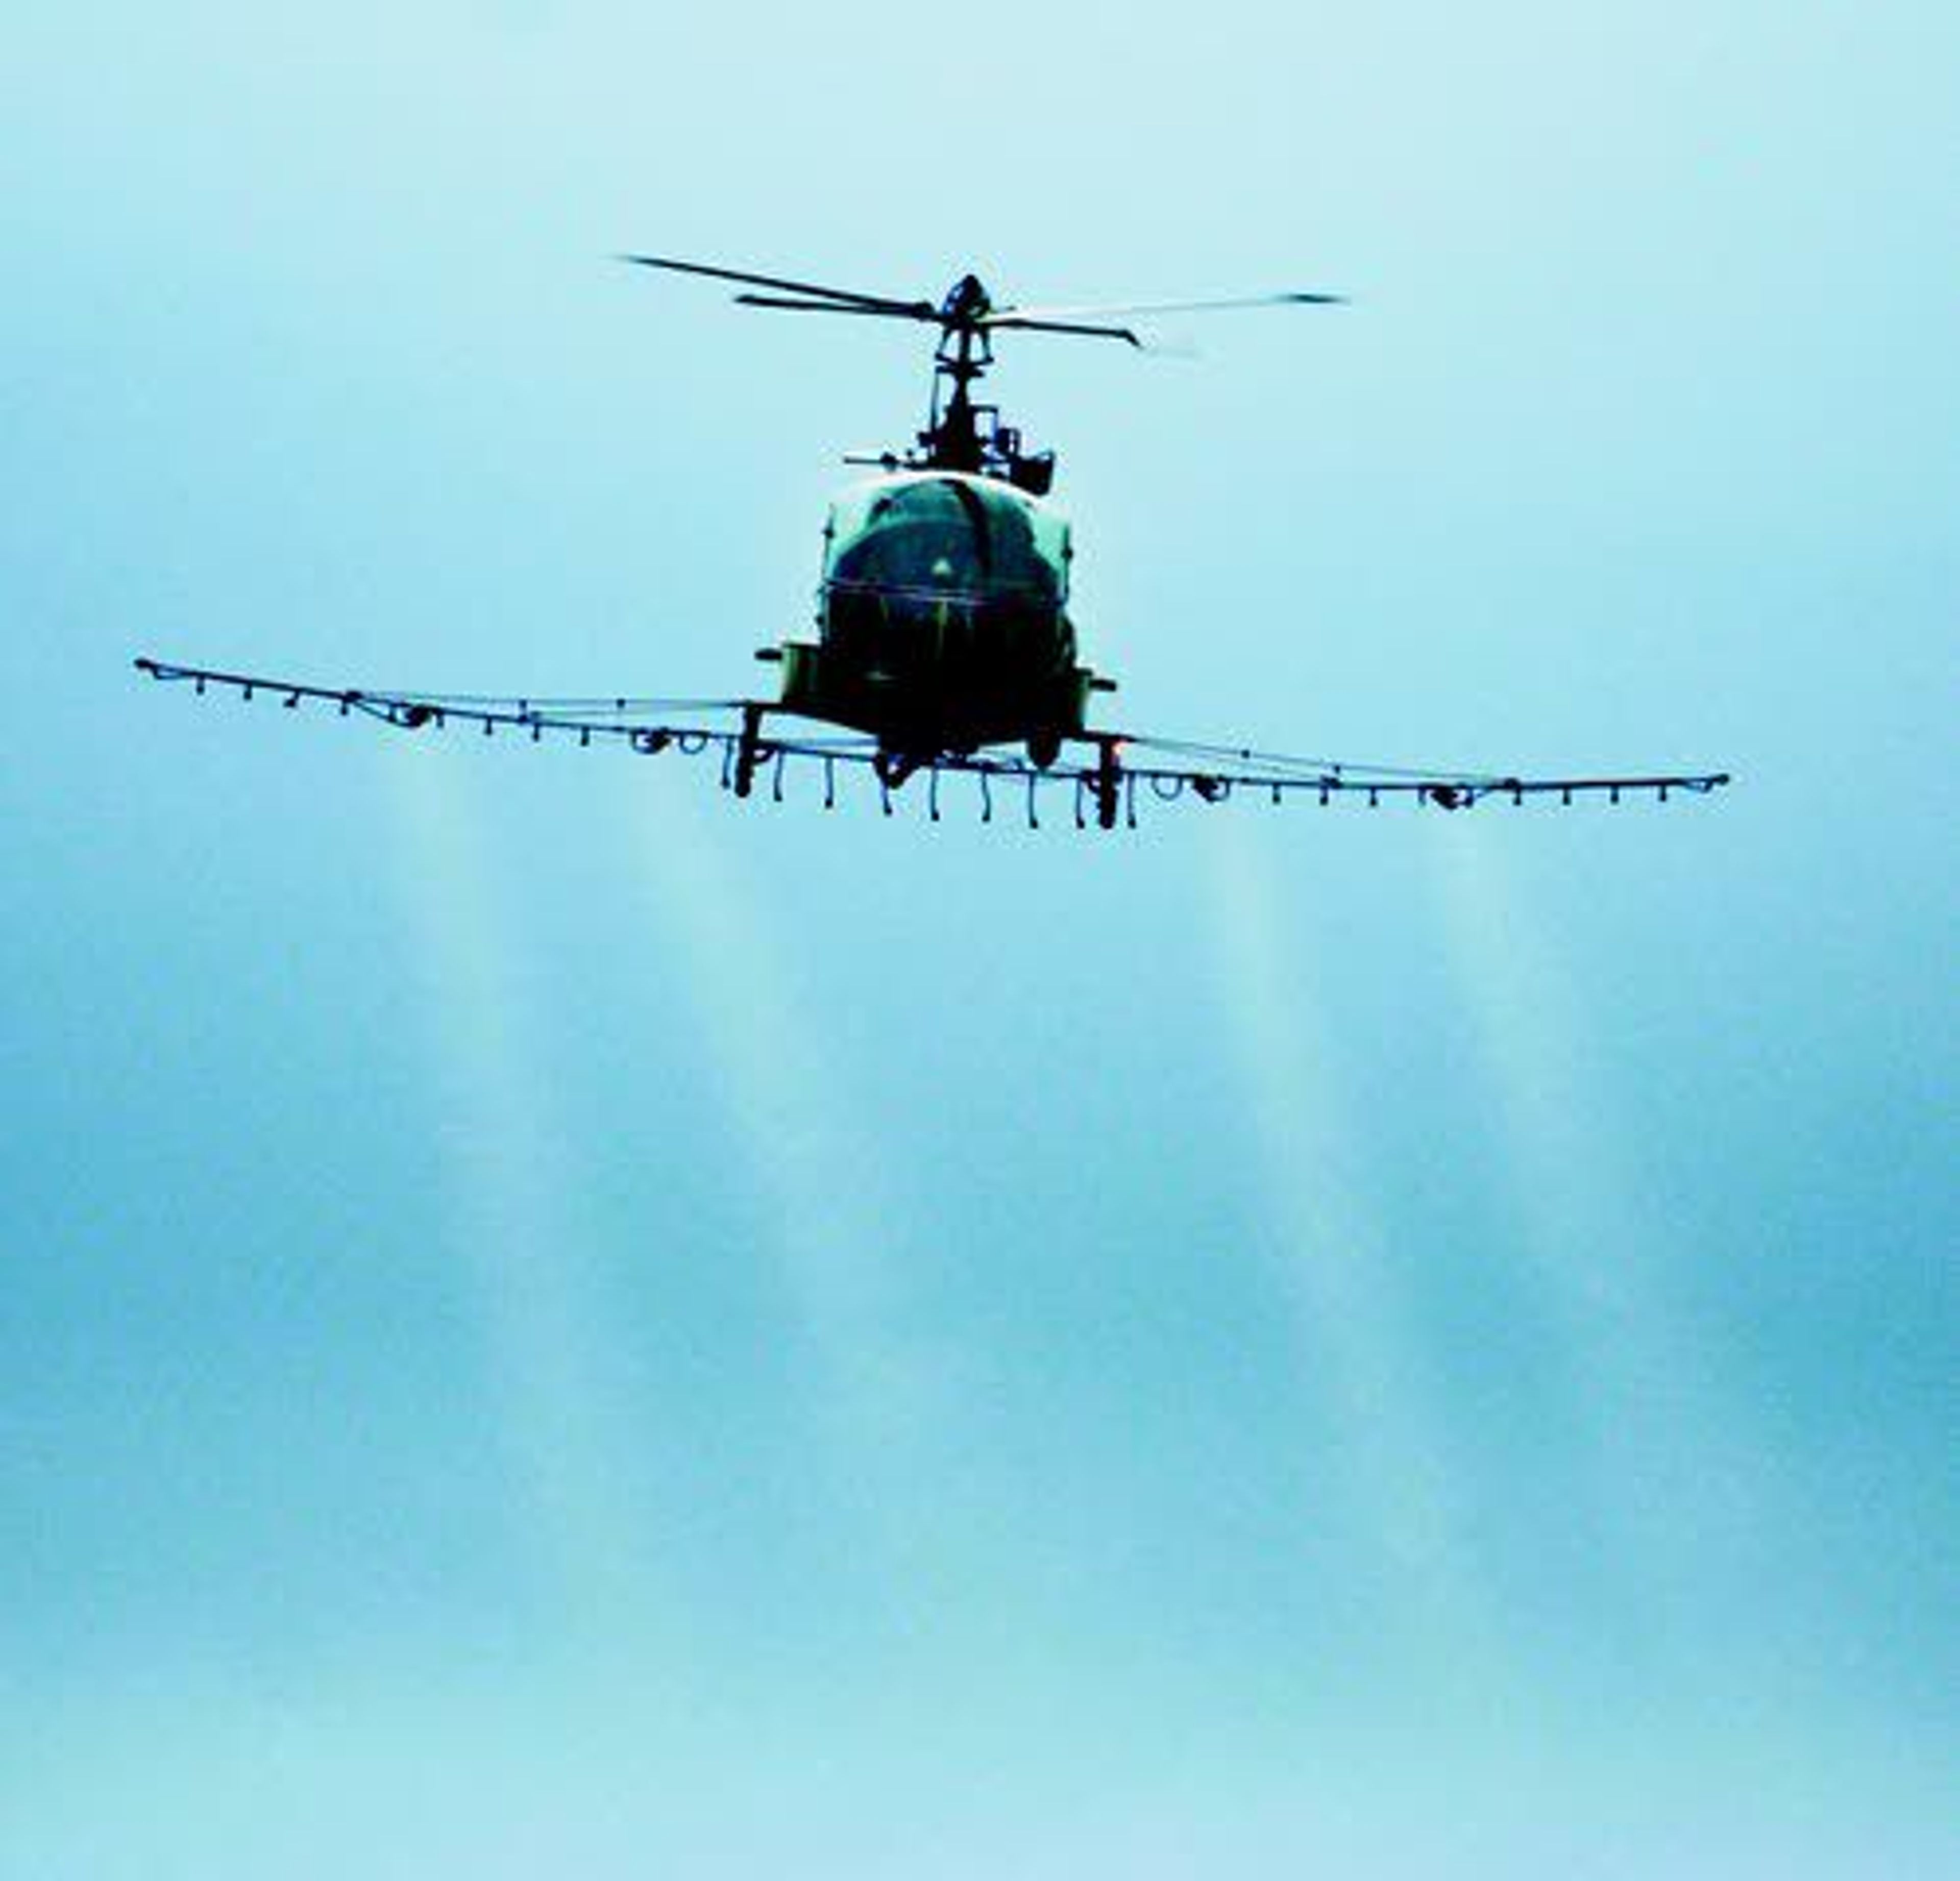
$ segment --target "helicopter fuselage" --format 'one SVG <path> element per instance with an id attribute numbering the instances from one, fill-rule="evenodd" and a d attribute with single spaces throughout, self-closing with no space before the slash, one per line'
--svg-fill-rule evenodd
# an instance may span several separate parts
<path id="1" fill-rule="evenodd" d="M 1102 684 L 1077 662 L 1075 635 L 1067 612 L 1071 548 L 1068 523 L 1055 507 L 1001 478 L 930 467 L 880 475 L 844 491 L 832 504 L 826 527 L 815 641 L 790 640 L 770 653 L 784 665 L 780 708 L 869 732 L 894 759 L 918 762 L 1010 741 L 1025 741 L 1038 761 L 1048 762 L 1063 739 L 1082 736 L 1088 694 Z"/>
<path id="2" fill-rule="evenodd" d="M 1020 431 L 972 395 L 992 364 L 994 335 L 1003 332 L 1068 335 L 1143 346 L 1132 319 L 1153 314 L 1336 302 L 1341 297 L 1309 291 L 1121 307 L 1033 307 L 998 304 L 975 274 L 963 275 L 940 300 L 874 294 L 669 256 L 629 253 L 619 259 L 638 267 L 721 280 L 740 287 L 737 303 L 759 309 L 900 321 L 937 329 L 931 415 L 915 451 L 883 457 L 888 473 L 838 500 L 828 531 L 816 639 L 763 650 L 784 666 L 783 694 L 774 704 L 746 701 L 733 787 L 746 796 L 764 751 L 760 721 L 772 710 L 797 713 L 872 734 L 886 782 L 942 756 L 965 757 L 988 745 L 1023 741 L 1038 768 L 1052 764 L 1064 740 L 1090 736 L 1099 748 L 1099 775 L 1112 769 L 1116 742 L 1084 732 L 1088 694 L 1113 688 L 1077 664 L 1067 605 L 1068 526 L 1043 504 L 1055 472 L 1053 451 L 1025 452 Z M 1106 779 L 1101 809 L 1113 801 Z"/>

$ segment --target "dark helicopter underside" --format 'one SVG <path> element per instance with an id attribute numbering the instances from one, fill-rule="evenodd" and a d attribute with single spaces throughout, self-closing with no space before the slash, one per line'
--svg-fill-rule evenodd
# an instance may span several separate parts
<path id="1" fill-rule="evenodd" d="M 779 708 L 869 733 L 893 758 L 917 764 L 943 755 L 966 755 L 988 745 L 1023 742 L 1039 763 L 1051 762 L 1064 739 L 1082 736 L 1090 675 L 1073 665 L 1055 675 L 1000 666 L 985 671 L 983 662 L 960 653 L 921 654 L 909 673 L 886 659 L 865 666 L 842 657 L 821 644 L 791 642 L 781 647 L 785 680 Z M 924 648 L 938 635 L 937 623 L 916 619 L 895 624 L 889 640 L 912 638 Z M 985 674 L 971 679 L 953 676 L 963 673 Z"/>

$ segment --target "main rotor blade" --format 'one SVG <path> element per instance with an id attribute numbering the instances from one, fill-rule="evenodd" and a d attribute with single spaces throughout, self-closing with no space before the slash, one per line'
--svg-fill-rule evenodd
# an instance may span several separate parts
<path id="1" fill-rule="evenodd" d="M 732 297 L 736 304 L 777 310 L 805 311 L 873 317 L 899 319 L 940 325 L 939 310 L 924 301 L 911 304 L 867 304 L 743 293 Z"/>
<path id="2" fill-rule="evenodd" d="M 1110 319 L 1232 310 L 1292 305 L 1345 305 L 1347 296 L 1314 292 L 1288 291 L 1258 296 L 1174 302 L 1106 305 L 1000 308 L 983 317 L 980 324 L 990 326 L 1028 325 L 1037 323 L 1097 322 Z"/>
<path id="3" fill-rule="evenodd" d="M 908 301 L 674 259 L 635 253 L 622 253 L 616 257 L 619 261 L 650 268 L 687 274 L 784 292 L 862 308 L 912 314 L 915 309 L 931 304 L 922 301 Z"/>
<path id="4" fill-rule="evenodd" d="M 978 324 L 988 331 L 1017 330 L 1042 332 L 1118 339 L 1143 351 L 1144 343 L 1135 332 L 1128 328 L 1024 316 L 1010 310 L 985 317 Z"/>

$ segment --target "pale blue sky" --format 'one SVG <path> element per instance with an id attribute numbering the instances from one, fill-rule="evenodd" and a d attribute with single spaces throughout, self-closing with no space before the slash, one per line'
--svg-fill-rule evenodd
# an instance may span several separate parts
<path id="1" fill-rule="evenodd" d="M 1167 21 L 1112 5 L 854 17 L 777 8 L 29 5 L 8 21 L 0 510 L 8 1127 L 0 1136 L 0 1873 L 43 1877 L 400 1875 L 1848 1876 L 1930 1872 L 1955 1858 L 1954 700 L 1960 25 L 1936 6 L 1213 7 Z M 970 265 L 1004 298 L 1050 300 L 1332 288 L 1353 307 L 1211 323 L 1195 361 L 1004 342 L 993 390 L 1061 463 L 1083 646 L 1131 726 L 1348 755 L 1500 768 L 1727 766 L 1737 788 L 1705 802 L 1470 814 L 1172 806 L 1118 841 L 792 805 L 739 808 L 684 762 L 426 742 L 139 685 L 137 652 L 347 682 L 523 692 L 724 694 L 756 683 L 750 650 L 803 624 L 838 453 L 904 438 L 927 389 L 916 334 L 764 318 L 606 261 L 628 247 L 934 295 Z"/>

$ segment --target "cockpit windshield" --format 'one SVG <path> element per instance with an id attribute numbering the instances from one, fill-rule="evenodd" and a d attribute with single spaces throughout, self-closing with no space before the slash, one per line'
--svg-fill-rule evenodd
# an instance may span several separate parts
<path id="1" fill-rule="evenodd" d="M 1066 599 L 1069 526 L 1060 515 L 1020 491 L 994 480 L 940 473 L 879 478 L 842 493 L 832 507 L 824 570 L 827 585 L 956 595 L 1019 593 L 1059 607 Z"/>

